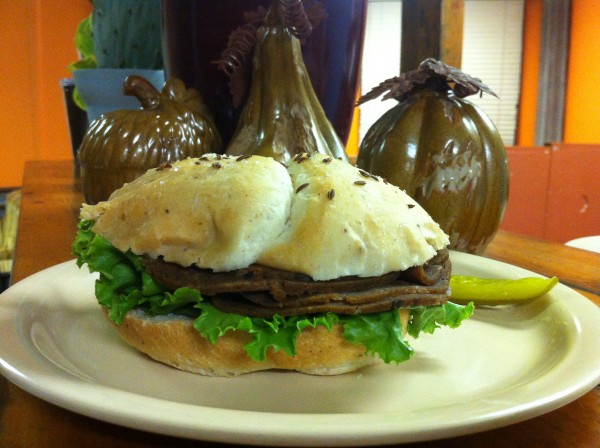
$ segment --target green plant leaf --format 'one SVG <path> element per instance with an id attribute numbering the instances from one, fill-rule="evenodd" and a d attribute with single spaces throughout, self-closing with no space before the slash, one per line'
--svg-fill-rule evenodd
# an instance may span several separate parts
<path id="1" fill-rule="evenodd" d="M 94 54 L 94 46 L 92 28 L 92 14 L 91 14 L 80 22 L 76 30 L 75 39 L 75 45 L 77 50 L 79 54 L 82 59 L 90 58 L 90 57 L 95 59 Z"/>
<path id="2" fill-rule="evenodd" d="M 67 68 L 72 72 L 76 70 L 85 69 L 93 69 L 98 67 L 96 61 L 95 56 L 91 55 L 93 56 L 88 56 L 75 62 L 68 65 Z"/>
<path id="3" fill-rule="evenodd" d="M 80 60 L 74 62 L 68 65 L 67 68 L 71 73 L 76 70 L 83 69 L 92 69 L 97 68 L 97 63 L 94 51 L 94 46 L 92 32 L 92 14 L 91 14 L 80 22 L 77 28 L 75 36 L 75 44 L 77 51 L 80 56 Z M 76 86 L 73 92 L 73 100 L 77 106 L 83 110 L 87 110 L 87 106 L 81 97 L 81 96 Z"/>

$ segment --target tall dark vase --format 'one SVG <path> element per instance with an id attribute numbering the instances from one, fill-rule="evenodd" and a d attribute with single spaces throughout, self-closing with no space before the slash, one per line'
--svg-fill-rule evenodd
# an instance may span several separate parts
<path id="1" fill-rule="evenodd" d="M 163 0 L 163 47 L 167 77 L 176 77 L 183 80 L 188 87 L 194 87 L 200 91 L 215 117 L 216 124 L 226 145 L 234 132 L 243 104 L 235 108 L 229 90 L 227 75 L 219 70 L 214 62 L 220 59 L 221 53 L 226 47 L 229 34 L 237 27 L 245 24 L 244 11 L 256 11 L 259 6 L 269 7 L 271 0 Z M 324 6 L 328 17 L 315 28 L 303 47 L 303 56 L 315 91 L 326 113 L 342 142 L 346 143 L 350 131 L 358 83 L 366 19 L 367 0 L 319 0 Z"/>
<path id="2" fill-rule="evenodd" d="M 85 132 L 89 125 L 88 117 L 86 112 L 77 106 L 73 98 L 75 86 L 74 80 L 71 78 L 65 78 L 60 80 L 60 84 L 62 88 L 68 127 L 75 169 L 75 174 L 79 174 L 79 170 L 78 151 L 83 139 Z"/>

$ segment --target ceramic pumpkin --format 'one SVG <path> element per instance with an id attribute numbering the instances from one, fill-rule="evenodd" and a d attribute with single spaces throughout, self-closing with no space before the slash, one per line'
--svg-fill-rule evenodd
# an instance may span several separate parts
<path id="1" fill-rule="evenodd" d="M 469 95 L 482 91 L 493 94 L 491 90 L 480 81 L 436 60 L 428 59 L 416 70 L 384 82 L 359 100 L 359 104 L 386 93 L 384 99 L 395 98 L 399 103 L 384 114 L 367 132 L 360 146 L 357 162 L 357 166 L 385 179 L 403 189 L 426 209 L 450 237 L 452 249 L 473 253 L 482 253 L 500 225 L 508 199 L 509 177 L 507 158 L 503 142 L 497 129 L 483 110 L 464 98 Z"/>
<path id="2" fill-rule="evenodd" d="M 139 76 L 131 76 L 126 79 L 123 93 L 137 97 L 143 107 L 138 110 L 121 110 L 105 113 L 93 122 L 87 130 L 81 145 L 79 153 L 83 191 L 87 203 L 92 204 L 108 199 L 109 195 L 125 183 L 130 182 L 149 169 L 169 162 L 222 150 L 222 144 L 211 115 L 197 90 L 186 88 L 182 81 L 174 78 L 168 80 L 159 94 L 150 82 Z"/>

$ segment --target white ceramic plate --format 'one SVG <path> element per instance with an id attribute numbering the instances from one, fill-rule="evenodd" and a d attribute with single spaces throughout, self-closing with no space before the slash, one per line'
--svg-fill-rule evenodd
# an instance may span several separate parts
<path id="1" fill-rule="evenodd" d="M 569 246 L 586 250 L 594 252 L 600 253 L 600 236 L 589 236 L 575 239 L 564 243 Z"/>
<path id="2" fill-rule="evenodd" d="M 560 407 L 591 390 L 600 380 L 600 310 L 592 302 L 561 284 L 543 298 L 522 306 L 477 310 L 474 317 L 455 330 L 444 329 L 411 342 L 416 352 L 412 360 L 401 365 L 380 366 L 336 377 L 317 377 L 288 372 L 262 372 L 231 379 L 196 376 L 156 363 L 125 345 L 106 321 L 93 296 L 93 276 L 68 261 L 20 281 L 0 296 L 0 364 L 3 376 L 38 397 L 82 414 L 125 426 L 171 435 L 223 442 L 265 445 L 368 445 L 426 440 L 477 432 L 521 421 Z M 537 275 L 519 268 L 471 255 L 453 253 L 454 273 L 495 277 L 517 277 Z"/>

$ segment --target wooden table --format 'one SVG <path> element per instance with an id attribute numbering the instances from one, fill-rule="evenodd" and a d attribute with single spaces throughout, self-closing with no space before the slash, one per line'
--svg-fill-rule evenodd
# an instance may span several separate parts
<path id="1" fill-rule="evenodd" d="M 12 282 L 16 282 L 38 271 L 72 258 L 70 247 L 75 235 L 75 225 L 82 198 L 78 180 L 73 174 L 73 165 L 71 161 L 29 162 L 25 170 L 22 205 Z M 112 425 L 62 409 L 32 396 L 0 377 L 0 447 L 161 447 L 212 446 L 216 444 L 178 439 Z M 407 445 L 418 447 L 600 447 L 600 389 L 597 387 L 581 398 L 557 410 L 536 418 L 496 430 L 446 440 Z M 564 246 L 560 244 L 545 242 L 500 231 L 487 249 L 486 256 L 526 268 L 548 276 L 557 275 L 563 283 L 577 290 L 600 306 L 600 255 Z"/>

